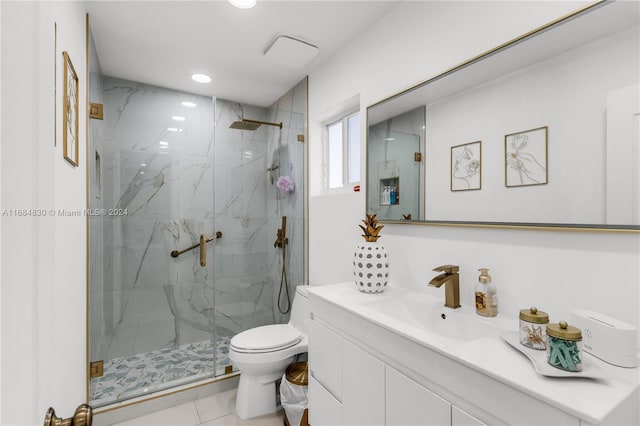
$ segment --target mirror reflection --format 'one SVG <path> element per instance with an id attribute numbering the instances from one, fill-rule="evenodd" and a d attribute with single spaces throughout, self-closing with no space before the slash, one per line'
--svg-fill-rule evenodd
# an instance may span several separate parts
<path id="1" fill-rule="evenodd" d="M 404 207 L 415 205 L 410 219 L 442 222 L 640 229 L 640 102 L 639 91 L 640 59 L 639 4 L 635 2 L 614 2 L 592 6 L 582 12 L 460 66 L 368 109 L 367 171 L 367 211 L 378 213 L 379 218 L 404 221 Z M 394 132 L 418 135 L 399 126 L 418 111 L 423 111 L 425 123 L 423 162 L 418 168 L 423 176 L 415 186 L 405 186 L 403 175 L 413 173 L 414 165 L 399 162 L 417 142 L 398 137 Z M 387 179 L 398 176 L 400 184 L 400 205 L 385 205 Z"/>
<path id="2" fill-rule="evenodd" d="M 368 212 L 377 214 L 379 219 L 396 219 L 411 220 L 423 217 L 422 189 L 421 184 L 424 178 L 422 155 L 422 150 L 424 135 L 424 107 L 420 107 L 404 114 L 370 125 L 368 129 L 367 160 L 367 196 Z"/>

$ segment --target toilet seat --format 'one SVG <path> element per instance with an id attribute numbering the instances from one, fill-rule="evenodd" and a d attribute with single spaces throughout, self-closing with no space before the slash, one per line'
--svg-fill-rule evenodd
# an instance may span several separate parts
<path id="1" fill-rule="evenodd" d="M 250 329 L 240 333 L 232 338 L 230 343 L 233 350 L 242 353 L 262 353 L 273 352 L 286 349 L 297 345 L 304 337 L 299 331 L 289 324 L 278 324 L 276 325 L 269 325 Z"/>

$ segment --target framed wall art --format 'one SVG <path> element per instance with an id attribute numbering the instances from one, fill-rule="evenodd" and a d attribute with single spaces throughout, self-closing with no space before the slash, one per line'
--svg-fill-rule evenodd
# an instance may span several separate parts
<path id="1" fill-rule="evenodd" d="M 548 126 L 505 135 L 505 187 L 511 187 L 526 186 L 548 184 Z"/>
<path id="2" fill-rule="evenodd" d="M 78 158 L 79 143 L 78 139 L 79 131 L 78 88 L 79 90 L 78 78 L 68 53 L 63 51 L 64 66 L 63 79 L 64 77 L 63 92 L 63 157 L 76 168 L 79 164 Z"/>
<path id="3" fill-rule="evenodd" d="M 481 190 L 482 158 L 481 141 L 468 143 L 451 147 L 450 190 L 455 191 Z"/>

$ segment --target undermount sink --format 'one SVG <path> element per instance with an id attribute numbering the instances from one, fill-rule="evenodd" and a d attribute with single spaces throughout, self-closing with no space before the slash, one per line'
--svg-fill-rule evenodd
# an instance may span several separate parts
<path id="1" fill-rule="evenodd" d="M 451 340 L 459 341 L 461 343 L 482 338 L 499 336 L 499 327 L 497 318 L 486 318 L 479 316 L 475 313 L 475 307 L 464 306 L 457 309 L 448 308 L 443 306 L 443 301 L 427 294 L 415 292 L 409 292 L 404 294 L 378 300 L 362 301 L 362 306 L 373 310 L 380 314 L 414 327 L 418 327 L 426 331 L 437 334 L 441 337 Z"/>

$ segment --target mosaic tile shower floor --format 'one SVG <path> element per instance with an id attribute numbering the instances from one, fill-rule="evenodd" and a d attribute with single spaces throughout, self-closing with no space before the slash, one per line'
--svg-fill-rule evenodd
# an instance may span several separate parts
<path id="1" fill-rule="evenodd" d="M 213 341 L 203 341 L 172 348 L 168 348 L 130 356 L 115 358 L 104 363 L 104 375 L 91 381 L 91 406 L 98 407 L 118 401 L 139 396 L 148 393 L 193 382 L 202 379 L 212 377 L 214 372 Z M 216 375 L 224 374 L 224 368 L 231 363 L 228 355 L 229 351 L 230 337 L 218 337 L 216 342 L 215 357 Z"/>

